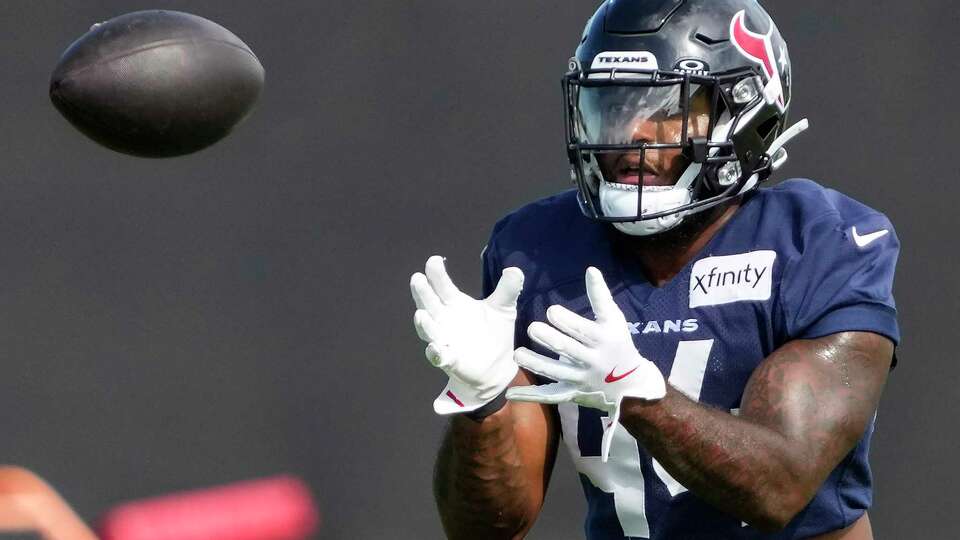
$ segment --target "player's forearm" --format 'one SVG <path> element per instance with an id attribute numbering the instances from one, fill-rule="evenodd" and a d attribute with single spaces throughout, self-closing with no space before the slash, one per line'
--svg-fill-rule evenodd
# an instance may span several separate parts
<path id="1" fill-rule="evenodd" d="M 754 525 L 774 529 L 784 526 L 808 503 L 830 473 L 856 445 L 876 410 L 893 354 L 893 343 L 883 336 L 864 332 L 845 332 L 810 340 L 792 340 L 767 357 L 752 374 L 741 399 L 741 417 L 695 403 L 672 388 L 661 402 L 628 401 L 622 419 L 625 426 L 674 477 L 698 496 Z"/>
<path id="2" fill-rule="evenodd" d="M 625 399 L 621 422 L 638 441 L 677 480 L 693 493 L 715 506 L 759 528 L 773 530 L 781 528 L 806 505 L 819 482 L 811 483 L 806 457 L 785 437 L 775 431 L 724 411 L 710 408 L 693 401 L 671 387 L 664 399 L 654 403 Z"/>
<path id="3" fill-rule="evenodd" d="M 449 539 L 504 539 L 521 538 L 532 524 L 541 503 L 530 493 L 536 489 L 528 483 L 529 474 L 523 468 L 523 460 L 514 434 L 515 424 L 509 405 L 478 423 L 461 416 L 456 416 L 452 419 L 438 456 L 434 478 L 434 494 L 445 530 Z"/>

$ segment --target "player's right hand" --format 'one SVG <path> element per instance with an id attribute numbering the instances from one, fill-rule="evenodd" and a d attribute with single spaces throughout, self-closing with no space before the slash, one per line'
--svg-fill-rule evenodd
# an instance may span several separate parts
<path id="1" fill-rule="evenodd" d="M 420 338 L 428 343 L 425 353 L 428 361 L 449 375 L 449 383 L 433 403 L 436 414 L 446 415 L 473 411 L 494 400 L 506 389 L 518 371 L 518 367 L 513 358 L 517 299 L 523 286 L 524 276 L 519 268 L 506 268 L 494 292 L 485 300 L 477 300 L 460 291 L 454 284 L 446 271 L 442 256 L 433 256 L 426 262 L 425 273 L 415 273 L 411 279 L 411 291 L 417 307 L 414 318 L 415 327 Z"/>

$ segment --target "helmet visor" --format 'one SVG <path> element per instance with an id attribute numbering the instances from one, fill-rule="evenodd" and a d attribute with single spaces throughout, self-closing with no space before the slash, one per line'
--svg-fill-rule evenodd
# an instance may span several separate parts
<path id="1" fill-rule="evenodd" d="M 707 87 L 693 84 L 689 86 L 691 99 L 684 99 L 682 83 L 659 86 L 586 86 L 579 88 L 577 100 L 577 126 L 581 142 L 590 145 L 627 145 L 644 143 L 649 144 L 683 145 L 685 138 L 706 136 L 710 117 L 710 96 Z"/>

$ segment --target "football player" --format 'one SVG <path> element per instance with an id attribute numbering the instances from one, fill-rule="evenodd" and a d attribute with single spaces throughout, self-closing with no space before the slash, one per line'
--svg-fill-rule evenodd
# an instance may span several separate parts
<path id="1" fill-rule="evenodd" d="M 873 496 L 868 451 L 878 404 L 899 337 L 892 287 L 899 242 L 885 215 L 809 180 L 790 180 L 768 188 L 759 186 L 787 160 L 784 145 L 808 124 L 787 125 L 791 94 L 791 63 L 784 40 L 768 14 L 753 0 L 607 0 L 589 21 L 564 80 L 568 153 L 576 189 L 522 207 L 497 223 L 484 254 L 484 300 L 475 300 L 457 289 L 437 256 L 412 278 L 416 325 L 429 361 L 450 377 L 434 406 L 437 413 L 452 416 L 436 465 L 435 494 L 444 527 L 450 538 L 523 538 L 540 511 L 560 440 L 576 464 L 588 505 L 584 534 L 589 539 L 873 538 L 867 514 Z"/>

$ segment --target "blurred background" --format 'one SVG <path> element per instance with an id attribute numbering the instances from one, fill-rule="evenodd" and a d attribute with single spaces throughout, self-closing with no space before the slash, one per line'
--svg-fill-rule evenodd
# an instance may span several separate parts
<path id="1" fill-rule="evenodd" d="M 5 0 L 0 3 L 0 359 L 0 462 L 23 464 L 49 479 L 88 521 L 117 501 L 289 471 L 305 478 L 315 492 L 325 519 L 320 538 L 442 538 L 430 488 L 433 459 L 445 423 L 430 408 L 446 378 L 427 365 L 413 330 L 408 278 L 433 253 L 446 255 L 454 278 L 471 294 L 480 291 L 479 255 L 496 218 L 528 201 L 568 188 L 559 81 L 596 1 L 361 0 L 336 2 Z M 795 79 L 792 119 L 810 118 L 813 129 L 791 146 L 791 162 L 779 177 L 806 176 L 835 187 L 890 215 L 904 244 L 896 284 L 904 340 L 879 413 L 872 457 L 877 488 L 872 519 L 878 538 L 948 538 L 959 527 L 953 488 L 960 478 L 952 460 L 960 449 L 955 417 L 960 369 L 954 344 L 960 281 L 955 276 L 958 182 L 955 158 L 960 10 L 941 0 L 855 2 L 770 0 L 765 3 L 791 47 Z M 100 148 L 72 129 L 48 102 L 48 76 L 61 52 L 95 22 L 147 7 L 180 9 L 218 21 L 247 42 L 267 69 L 267 88 L 256 112 L 233 136 L 196 156 L 158 161 L 135 159 Z M 585 502 L 570 462 L 562 451 L 545 508 L 532 539 L 581 538 Z"/>

